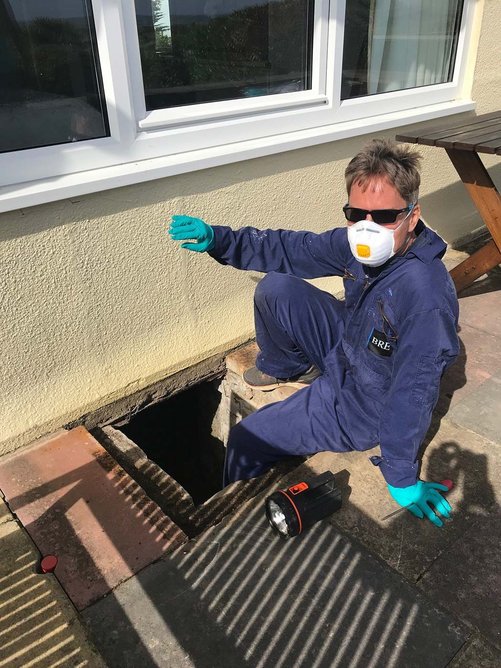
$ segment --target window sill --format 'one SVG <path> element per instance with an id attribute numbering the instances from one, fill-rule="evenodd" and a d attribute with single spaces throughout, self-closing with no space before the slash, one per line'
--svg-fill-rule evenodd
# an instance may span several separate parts
<path id="1" fill-rule="evenodd" d="M 114 188 L 121 187 L 250 159 L 349 138 L 356 136 L 375 133 L 441 117 L 473 110 L 475 105 L 471 100 L 462 100 L 376 116 L 359 120 L 340 123 L 235 143 L 163 157 L 155 158 L 71 174 L 55 178 L 43 179 L 0 188 L 0 213 Z"/>

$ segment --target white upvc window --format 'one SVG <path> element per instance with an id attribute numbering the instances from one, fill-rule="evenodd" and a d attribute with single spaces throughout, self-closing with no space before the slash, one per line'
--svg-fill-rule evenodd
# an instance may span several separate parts
<path id="1" fill-rule="evenodd" d="M 0 122 L 0 211 L 15 208 L 352 136 L 474 108 L 462 90 L 476 2 L 472 0 L 198 0 L 54 0 L 42 4 L 37 0 L 0 0 L 0 8 Z"/>

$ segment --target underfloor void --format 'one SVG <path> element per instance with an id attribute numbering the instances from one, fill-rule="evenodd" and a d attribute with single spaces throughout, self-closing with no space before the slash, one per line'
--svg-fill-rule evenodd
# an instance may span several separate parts
<path id="1" fill-rule="evenodd" d="M 142 449 L 146 456 L 182 486 L 192 498 L 195 505 L 199 505 L 221 490 L 225 455 L 225 447 L 223 441 L 214 434 L 213 424 L 221 401 L 221 395 L 218 389 L 220 380 L 214 380 L 201 383 L 160 402 L 144 409 L 116 428 Z"/>

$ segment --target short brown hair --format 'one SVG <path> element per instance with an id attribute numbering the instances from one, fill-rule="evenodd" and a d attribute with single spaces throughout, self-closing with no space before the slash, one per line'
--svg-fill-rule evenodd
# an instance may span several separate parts
<path id="1" fill-rule="evenodd" d="M 396 189 L 407 204 L 415 204 L 418 198 L 420 182 L 419 165 L 422 157 L 420 153 L 402 144 L 398 144 L 391 139 L 373 139 L 351 160 L 345 172 L 345 177 L 348 196 L 354 182 L 358 183 L 362 188 L 366 187 L 369 181 L 376 179 L 387 179 Z"/>

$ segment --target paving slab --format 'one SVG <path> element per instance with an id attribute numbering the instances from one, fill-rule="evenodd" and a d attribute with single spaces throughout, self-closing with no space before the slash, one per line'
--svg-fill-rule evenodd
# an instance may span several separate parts
<path id="1" fill-rule="evenodd" d="M 80 610 L 107 593 L 115 586 L 157 559 L 174 546 L 188 538 L 146 495 L 142 490 L 83 427 L 78 427 L 56 437 L 3 458 L 0 462 L 0 487 L 12 511 L 26 528 L 42 555 L 55 554 L 59 560 L 55 574 L 75 606 Z"/>
<path id="2" fill-rule="evenodd" d="M 501 356 L 498 352 L 499 339 L 493 335 L 485 333 L 480 334 L 478 330 L 468 325 L 462 324 L 459 335 L 461 350 L 457 360 L 444 374 L 441 384 L 441 391 L 438 406 L 439 411 L 444 414 L 458 403 L 477 389 L 495 373 L 501 370 Z"/>
<path id="3" fill-rule="evenodd" d="M 453 479 L 455 487 L 447 496 L 453 508 L 453 519 L 439 529 L 426 520 L 420 520 L 405 511 L 391 517 L 387 517 L 399 508 L 389 495 L 380 471 L 369 460 L 369 456 L 377 453 L 378 449 L 367 452 L 333 453 L 319 452 L 283 480 L 283 486 L 299 482 L 301 478 L 331 470 L 335 475 L 343 495 L 343 507 L 329 519 L 351 536 L 360 540 L 371 550 L 410 581 L 417 582 L 440 555 L 477 525 L 479 520 L 501 503 L 501 493 L 498 482 L 501 478 L 501 449 L 477 434 L 465 430 L 443 418 L 423 455 L 421 477 L 426 480 Z"/>
<path id="4" fill-rule="evenodd" d="M 92 644 L 73 607 L 54 576 L 37 574 L 36 569 L 40 555 L 26 533 L 15 520 L 0 525 L 0 666 L 11 668 L 48 668 L 52 666 L 102 668 L 106 666 Z"/>
<path id="5" fill-rule="evenodd" d="M 479 335 L 485 333 L 501 337 L 501 308 L 500 310 L 501 297 L 499 291 L 501 284 L 501 274 L 496 273 L 494 281 L 491 279 L 489 288 L 481 284 L 473 285 L 459 295 L 460 319 L 460 323 L 470 325 L 479 331 Z"/>
<path id="6" fill-rule="evenodd" d="M 461 650 L 450 665 L 450 668 L 499 668 L 501 665 L 501 652 L 492 646 L 481 636 L 474 636 Z"/>
<path id="7" fill-rule="evenodd" d="M 474 518 L 478 515 L 484 515 L 501 502 L 501 488 L 499 484 L 501 477 L 501 450 L 499 443 L 495 443 L 479 434 L 458 425 L 447 417 L 441 420 L 428 437 L 430 441 L 423 455 L 422 477 L 427 480 L 448 479 L 454 481 L 455 489 L 448 495 L 456 517 Z"/>
<path id="8" fill-rule="evenodd" d="M 265 519 L 262 504 L 253 504 L 246 515 L 220 524 L 166 556 L 117 588 L 111 595 L 88 608 L 82 615 L 110 668 L 130 666 L 192 668 L 231 668 L 248 665 L 257 668 L 359 666 L 427 666 L 432 656 L 434 668 L 448 665 L 467 639 L 469 632 L 364 549 L 357 541 L 347 538 L 336 526 L 320 522 L 297 538 L 285 542 L 273 533 Z"/>
<path id="9" fill-rule="evenodd" d="M 487 380 L 452 407 L 448 414 L 450 420 L 470 430 L 478 433 L 495 442 L 500 440 L 501 434 L 501 372 L 498 371 Z"/>
<path id="10" fill-rule="evenodd" d="M 443 552 L 419 582 L 419 587 L 424 591 L 431 594 L 459 618 L 482 630 L 482 634 L 501 651 L 501 552 L 500 547 L 501 525 L 501 508 L 498 506 L 486 515 L 477 515 L 475 523 L 469 526 L 461 538 Z"/>
<path id="11" fill-rule="evenodd" d="M 0 496 L 0 525 L 13 519 L 13 517 L 4 499 L 3 499 L 1 493 Z"/>

